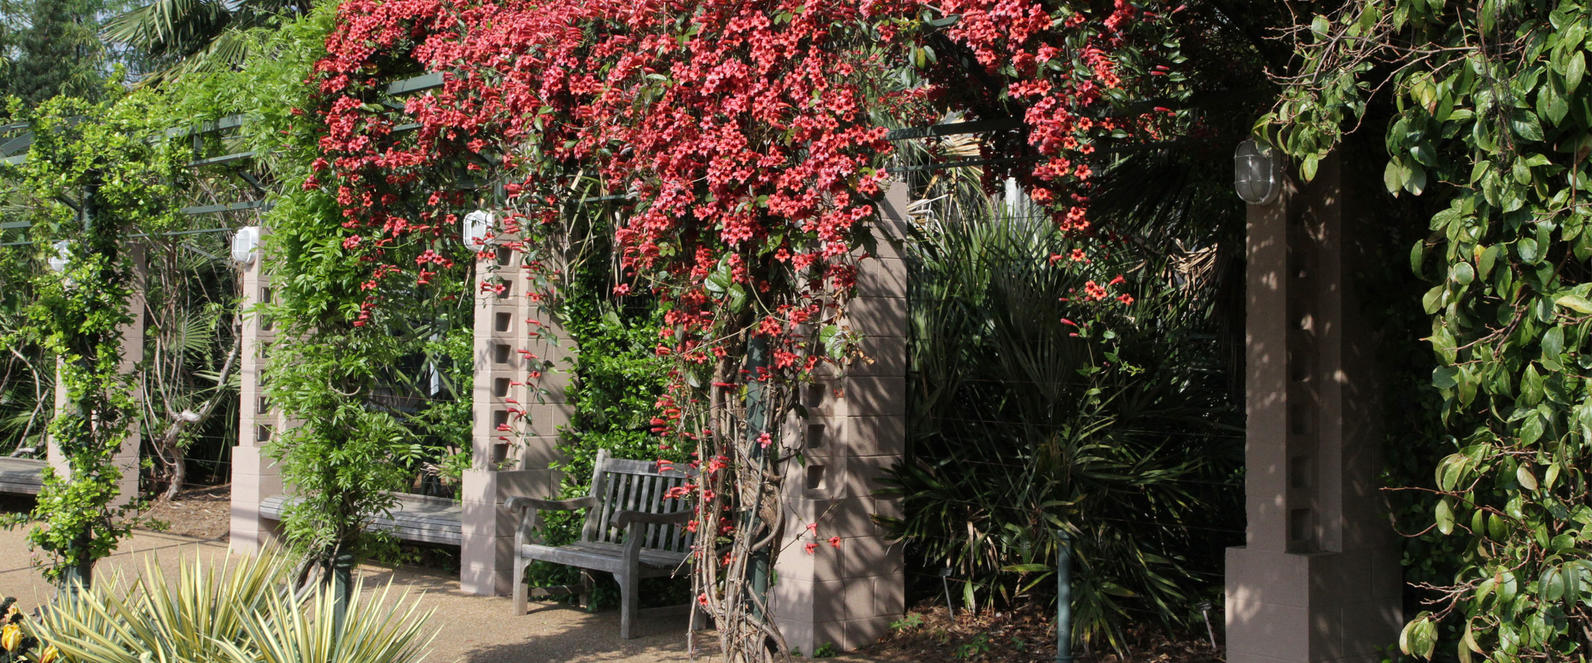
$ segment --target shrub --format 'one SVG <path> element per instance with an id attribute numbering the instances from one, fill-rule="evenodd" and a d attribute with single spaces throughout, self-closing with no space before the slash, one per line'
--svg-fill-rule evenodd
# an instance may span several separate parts
<path id="1" fill-rule="evenodd" d="M 1084 644 L 1101 639 L 1118 648 L 1131 612 L 1148 612 L 1167 624 L 1180 622 L 1207 587 L 1197 573 L 1219 569 L 1222 537 L 1190 529 L 1227 525 L 1235 535 L 1241 512 L 1237 479 L 1242 453 L 1242 439 L 1228 423 L 1234 413 L 1214 358 L 1208 306 L 1186 289 L 1170 285 L 1153 262 L 1055 266 L 1046 258 L 1069 253 L 1065 240 L 1043 223 L 985 209 L 925 230 L 912 245 L 909 458 L 892 473 L 893 490 L 902 496 L 903 517 L 885 522 L 926 565 L 946 565 L 963 584 L 963 601 L 972 606 L 1054 600 L 1054 570 L 1061 530 L 1071 536 L 1075 566 L 1072 591 L 1074 637 Z M 1080 302 L 1085 281 L 1124 271 L 1137 300 L 1103 305 Z"/>

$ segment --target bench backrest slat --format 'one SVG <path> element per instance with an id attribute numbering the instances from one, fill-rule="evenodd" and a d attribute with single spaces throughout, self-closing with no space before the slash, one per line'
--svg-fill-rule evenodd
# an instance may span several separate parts
<path id="1" fill-rule="evenodd" d="M 614 526 L 613 521 L 616 513 L 622 509 L 647 513 L 668 513 L 687 508 L 688 502 L 684 500 L 663 499 L 667 489 L 685 484 L 689 474 L 676 470 L 660 472 L 655 462 L 612 458 L 606 450 L 598 450 L 592 481 L 591 496 L 597 498 L 599 505 L 589 511 L 580 538 L 584 542 L 621 544 L 624 540 L 623 528 Z M 688 552 L 693 536 L 680 526 L 649 524 L 638 529 L 643 548 L 682 553 Z"/>

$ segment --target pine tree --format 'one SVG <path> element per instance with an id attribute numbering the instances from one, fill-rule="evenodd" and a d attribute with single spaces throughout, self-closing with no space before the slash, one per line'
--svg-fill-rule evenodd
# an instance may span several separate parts
<path id="1" fill-rule="evenodd" d="M 93 98 L 102 94 L 102 83 L 107 73 L 105 50 L 99 38 L 99 21 L 106 8 L 104 0 L 13 0 L 0 4 L 0 50 L 6 61 L 0 80 L 0 92 L 19 97 L 30 104 L 61 94 Z"/>

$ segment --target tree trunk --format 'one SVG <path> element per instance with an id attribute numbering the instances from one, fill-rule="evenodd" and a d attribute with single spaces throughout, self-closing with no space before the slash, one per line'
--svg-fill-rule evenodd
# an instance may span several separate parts
<path id="1" fill-rule="evenodd" d="M 187 425 L 200 423 L 209 417 L 220 403 L 224 394 L 224 387 L 241 349 L 241 342 L 235 342 L 225 361 L 218 376 L 216 390 L 201 406 L 197 413 L 189 410 L 171 414 L 172 421 L 157 443 L 157 452 L 171 467 L 170 481 L 161 498 L 169 501 L 175 498 L 185 485 L 186 475 L 186 463 L 184 452 L 179 443 L 181 433 Z"/>

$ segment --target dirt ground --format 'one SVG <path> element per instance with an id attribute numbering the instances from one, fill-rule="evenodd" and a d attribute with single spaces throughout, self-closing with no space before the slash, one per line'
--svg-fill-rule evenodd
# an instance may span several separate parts
<path id="1" fill-rule="evenodd" d="M 881 641 L 854 654 L 871 660 L 906 663 L 925 661 L 964 661 L 968 663 L 1049 663 L 1056 660 L 1057 640 L 1052 615 L 1042 614 L 1036 607 L 1007 612 L 958 613 L 952 618 L 943 602 L 927 601 L 911 609 Z M 1106 651 L 1088 652 L 1081 645 L 1074 648 L 1073 654 L 1079 663 L 1219 663 L 1223 660 L 1207 639 L 1191 636 L 1173 639 L 1157 631 L 1146 629 L 1129 634 L 1128 650 L 1124 655 Z"/>
<path id="2" fill-rule="evenodd" d="M 149 522 L 145 527 L 154 531 L 207 540 L 227 541 L 230 527 L 230 484 L 221 486 L 203 487 L 183 491 L 173 500 L 156 500 L 143 515 Z"/>

